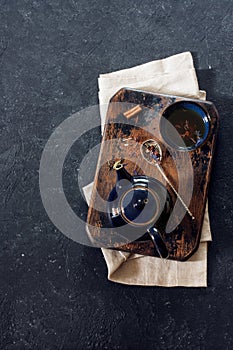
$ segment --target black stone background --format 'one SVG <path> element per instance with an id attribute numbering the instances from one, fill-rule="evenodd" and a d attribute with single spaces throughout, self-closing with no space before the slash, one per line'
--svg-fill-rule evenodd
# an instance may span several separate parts
<path id="1" fill-rule="evenodd" d="M 135 1 L 37 0 L 0 0 L 0 185 L 0 224 L 0 349 L 187 349 L 233 349 L 233 253 L 232 178 L 233 148 L 232 144 L 233 112 L 232 94 L 233 90 L 233 1 L 226 0 L 178 1 L 167 0 L 157 1 Z M 54 129 L 72 113 L 97 103 L 97 74 L 129 67 L 190 49 L 194 56 L 201 88 L 207 91 L 209 100 L 215 102 L 221 117 L 221 123 L 211 184 L 209 205 L 213 238 L 208 257 L 208 288 L 167 288 L 126 286 L 109 282 L 106 276 L 107 270 L 100 250 L 78 244 L 68 239 L 55 228 L 47 216 L 41 202 L 38 183 L 38 173 L 40 157 L 46 141 Z M 77 194 L 77 169 L 85 149 L 87 139 L 91 147 L 99 142 L 98 130 L 94 131 L 77 147 L 72 148 L 65 164 L 65 188 L 74 208 L 85 216 L 86 207 Z"/>

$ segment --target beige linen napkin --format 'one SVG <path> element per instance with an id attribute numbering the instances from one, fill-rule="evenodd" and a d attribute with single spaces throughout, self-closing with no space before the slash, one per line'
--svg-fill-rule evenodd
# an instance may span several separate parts
<path id="1" fill-rule="evenodd" d="M 197 252 L 186 262 L 180 262 L 168 260 L 164 260 L 156 257 L 145 256 L 107 249 L 102 249 L 103 254 L 108 268 L 108 279 L 117 282 L 125 284 L 151 286 L 161 286 L 172 287 L 176 286 L 195 287 L 207 287 L 207 242 L 211 240 L 211 235 L 208 212 L 208 205 L 207 203 L 201 237 L 201 242 Z M 193 63 L 191 52 L 185 52 L 160 60 L 154 61 L 131 68 L 106 74 L 101 74 L 98 79 L 99 89 L 99 96 L 102 130 L 105 120 L 108 103 L 110 99 L 120 88 L 124 87 L 135 88 L 151 92 L 155 92 L 202 99 L 206 97 L 205 91 L 200 91 Z M 93 186 L 93 182 L 82 189 L 88 203 L 89 203 Z"/>

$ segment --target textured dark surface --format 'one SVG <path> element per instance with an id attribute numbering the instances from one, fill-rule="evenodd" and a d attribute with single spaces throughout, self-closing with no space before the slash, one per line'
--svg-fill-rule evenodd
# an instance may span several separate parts
<path id="1" fill-rule="evenodd" d="M 228 0 L 192 1 L 138 1 L 128 2 L 120 0 L 115 2 L 79 0 L 55 1 L 0 0 L 0 158 L 1 201 L 0 220 L 0 349 L 186 349 L 231 349 L 233 345 L 233 235 L 232 178 L 233 78 L 233 2 Z M 210 191 L 210 214 L 214 242 L 210 245 L 208 261 L 208 289 L 177 289 L 132 287 L 115 284 L 107 281 L 105 264 L 100 251 L 74 243 L 56 230 L 44 211 L 39 194 L 38 173 L 40 156 L 47 139 L 57 125 L 71 114 L 83 108 L 97 103 L 97 74 L 132 66 L 190 49 L 194 56 L 201 88 L 208 90 L 208 98 L 216 104 L 222 118 Z M 67 161 L 65 171 L 67 193 L 72 197 L 77 187 L 77 168 L 81 151 L 75 149 Z M 73 198 L 77 210 L 85 212 L 84 203 Z M 98 131 L 90 137 L 93 144 L 98 143 Z"/>

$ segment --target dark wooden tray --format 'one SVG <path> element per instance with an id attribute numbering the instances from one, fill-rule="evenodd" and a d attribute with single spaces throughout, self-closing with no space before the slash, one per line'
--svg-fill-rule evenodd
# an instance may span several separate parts
<path id="1" fill-rule="evenodd" d="M 153 243 L 149 240 L 129 242 L 124 241 L 113 244 L 114 229 L 107 233 L 102 229 L 108 225 L 108 214 L 96 209 L 100 197 L 107 201 L 109 194 L 116 182 L 116 173 L 112 168 L 113 163 L 121 158 L 121 151 L 124 152 L 124 163 L 126 163 L 126 170 L 132 175 L 136 173 L 154 177 L 162 182 L 161 174 L 155 171 L 155 167 L 144 161 L 143 167 L 139 167 L 131 160 L 141 156 L 140 147 L 125 147 L 124 140 L 130 138 L 136 141 L 139 145 L 147 139 L 162 139 L 158 125 L 164 110 L 173 103 L 180 101 L 191 101 L 196 103 L 206 111 L 210 120 L 210 130 L 207 140 L 199 147 L 193 151 L 185 152 L 173 149 L 172 156 L 167 147 L 165 142 L 161 144 L 163 155 L 162 166 L 168 178 L 177 191 L 179 185 L 177 168 L 175 159 L 179 159 L 181 164 L 185 164 L 185 157 L 190 157 L 194 176 L 192 197 L 189 208 L 195 218 L 193 221 L 187 213 L 182 220 L 174 230 L 168 234 L 162 234 L 169 253 L 169 259 L 178 260 L 187 260 L 197 249 L 199 244 L 204 215 L 214 149 L 219 117 L 214 105 L 209 102 L 173 96 L 155 94 L 126 88 L 122 88 L 112 98 L 109 105 L 103 137 L 103 141 L 118 141 L 113 143 L 109 142 L 108 146 L 102 142 L 90 205 L 88 214 L 87 227 L 90 236 L 97 246 L 102 246 L 127 251 L 144 255 L 156 255 Z M 174 204 L 178 200 L 168 184 L 165 184 Z M 182 182 L 188 181 L 187 166 L 183 166 Z M 137 105 L 135 114 L 128 117 L 127 112 Z M 126 127 L 121 124 L 126 117 L 132 126 Z"/>

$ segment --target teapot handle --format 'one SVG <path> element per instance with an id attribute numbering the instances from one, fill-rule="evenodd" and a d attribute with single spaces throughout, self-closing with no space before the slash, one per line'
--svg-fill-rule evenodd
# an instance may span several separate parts
<path id="1" fill-rule="evenodd" d="M 161 258 L 166 259 L 169 257 L 169 253 L 164 241 L 160 233 L 155 227 L 152 227 L 147 230 L 147 231 L 149 234 L 154 245 L 156 250 Z"/>

